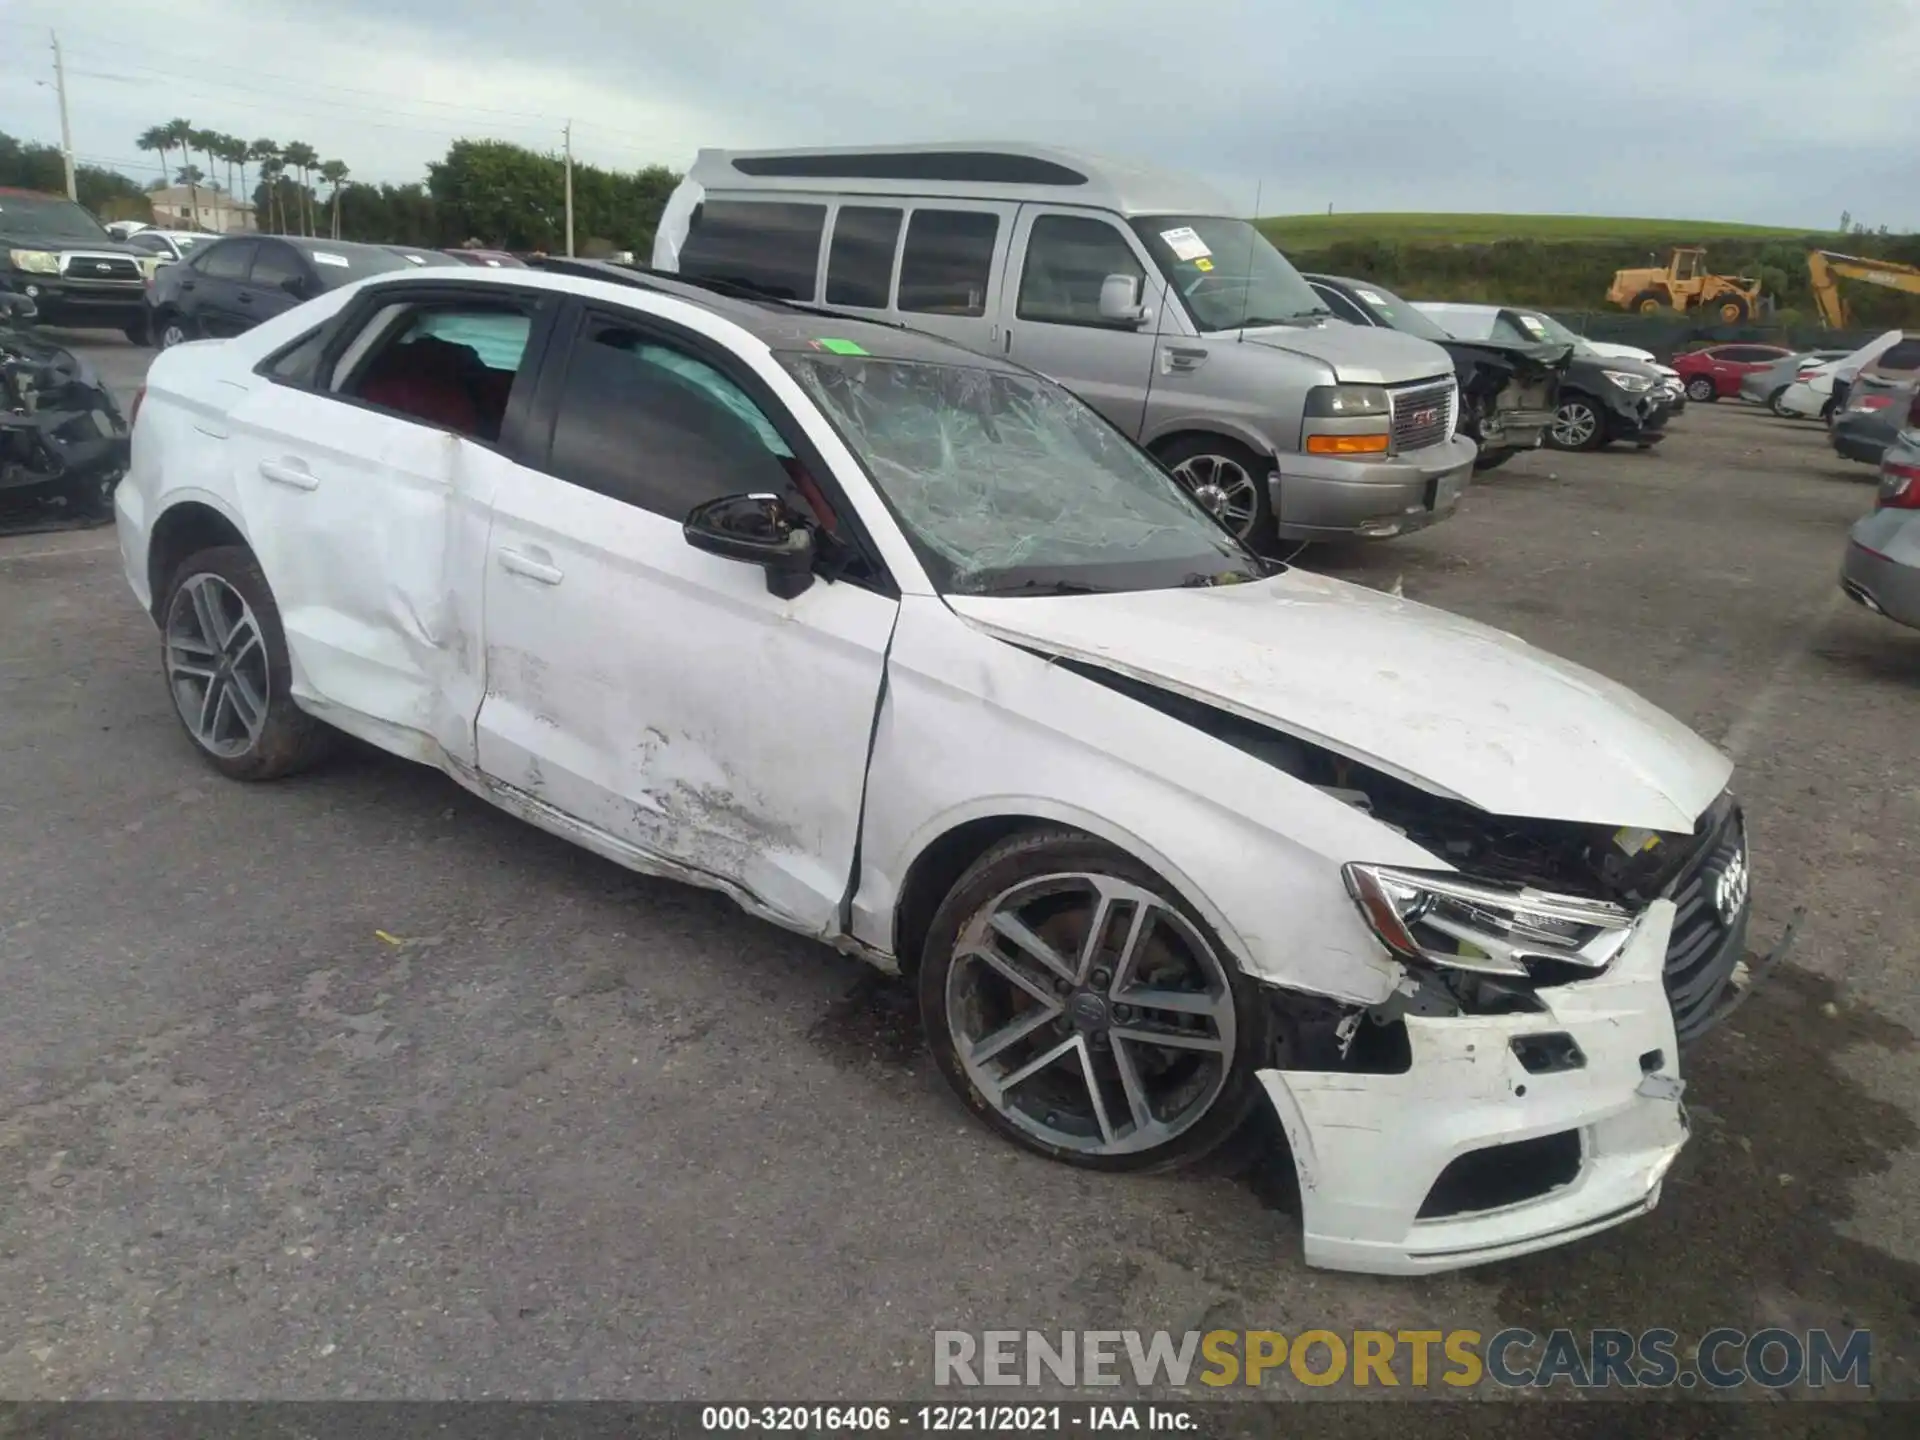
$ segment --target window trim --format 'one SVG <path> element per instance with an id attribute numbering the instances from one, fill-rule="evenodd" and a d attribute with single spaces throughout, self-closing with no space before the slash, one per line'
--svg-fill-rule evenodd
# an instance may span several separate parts
<path id="1" fill-rule="evenodd" d="M 552 325 L 537 385 L 530 396 L 519 463 L 554 481 L 604 496 L 604 492 L 556 474 L 552 461 L 553 439 L 569 370 L 585 344 L 589 327 L 601 320 L 644 333 L 707 364 L 734 383 L 753 401 L 822 491 L 845 532 L 844 538 L 860 555 L 871 573 L 868 579 L 816 570 L 821 579 L 844 582 L 897 601 L 901 592 L 895 578 L 835 472 L 787 407 L 760 375 L 723 344 L 660 315 L 605 300 L 567 296 L 567 305 Z M 677 524 L 657 511 L 644 510 L 649 515 Z M 607 495 L 615 503 L 629 503 Z"/>
<path id="2" fill-rule="evenodd" d="M 443 431 L 525 464 L 533 434 L 526 429 L 543 363 L 565 296 L 555 291 L 514 286 L 461 283 L 459 279 L 424 281 L 416 277 L 404 282 L 369 286 L 327 321 L 273 351 L 254 367 L 254 373 L 275 384 L 389 419 Z M 325 336 L 314 370 L 316 382 L 330 375 L 345 351 L 380 312 L 393 305 L 437 302 L 441 305 L 486 300 L 528 303 L 531 308 L 531 326 L 497 440 L 444 429 L 416 416 L 388 409 L 320 383 L 304 384 L 268 373 L 272 365 L 319 332 Z"/>
<path id="3" fill-rule="evenodd" d="M 1138 322 L 1091 319 L 1063 319 L 1027 315 L 1020 308 L 1034 228 L 1044 220 L 1056 218 L 1103 225 L 1120 238 L 1139 271 L 1138 304 L 1153 304 L 1152 289 L 1157 270 L 1134 234 L 1114 217 L 1099 211 L 1049 206 L 1027 206 L 1018 218 L 1019 274 L 1013 278 L 1012 319 L 1029 325 L 1046 325 L 1134 334 L 1146 333 Z"/>

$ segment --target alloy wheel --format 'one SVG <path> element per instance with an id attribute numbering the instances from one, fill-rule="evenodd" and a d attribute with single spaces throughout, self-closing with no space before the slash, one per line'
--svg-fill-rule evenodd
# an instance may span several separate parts
<path id="1" fill-rule="evenodd" d="M 203 573 L 189 577 L 174 593 L 165 624 L 165 656 L 168 681 L 180 716 L 197 742 L 211 754 L 229 759 L 247 754 L 258 741 L 266 722 L 270 689 L 267 649 L 257 619 L 239 591 L 218 575 Z"/>
<path id="2" fill-rule="evenodd" d="M 186 342 L 188 336 L 182 323 L 176 320 L 167 323 L 162 329 L 160 339 L 160 348 L 164 350 Z"/>
<path id="3" fill-rule="evenodd" d="M 1556 443 L 1568 449 L 1576 449 L 1591 443 L 1599 430 L 1599 417 L 1590 404 L 1584 401 L 1571 401 L 1560 405 L 1551 428 L 1552 436 Z"/>
<path id="4" fill-rule="evenodd" d="M 1714 397 L 1715 391 L 1713 381 L 1704 377 L 1697 377 L 1687 383 L 1686 392 L 1690 400 L 1701 403 L 1711 401 Z"/>
<path id="5" fill-rule="evenodd" d="M 1207 1115 L 1226 1083 L 1235 1047 L 1234 997 L 1219 955 L 1180 911 L 1150 889 L 1110 875 L 1072 872 L 1023 880 L 985 904 L 961 929 L 946 980 L 946 1021 L 956 1057 L 975 1088 L 1002 1116 L 1046 1146 L 1087 1155 L 1125 1155 L 1157 1148 L 1182 1135 Z"/>
<path id="6" fill-rule="evenodd" d="M 1237 537 L 1244 540 L 1250 536 L 1259 508 L 1258 482 L 1243 465 L 1230 457 L 1214 454 L 1202 454 L 1186 458 L 1171 468 L 1173 475 Z"/>

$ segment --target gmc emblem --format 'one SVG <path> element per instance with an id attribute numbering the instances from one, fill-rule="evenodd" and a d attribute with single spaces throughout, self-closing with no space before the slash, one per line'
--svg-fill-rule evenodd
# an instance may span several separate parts
<path id="1" fill-rule="evenodd" d="M 1412 425 L 1423 427 L 1437 424 L 1442 416 L 1439 409 L 1435 407 L 1429 407 L 1410 413 L 1409 420 Z"/>

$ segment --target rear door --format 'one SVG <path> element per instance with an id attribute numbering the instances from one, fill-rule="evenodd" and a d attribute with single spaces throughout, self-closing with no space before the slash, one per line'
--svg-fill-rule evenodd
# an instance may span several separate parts
<path id="1" fill-rule="evenodd" d="M 761 569 L 690 547 L 682 531 L 689 508 L 702 501 L 745 492 L 791 493 L 797 470 L 809 475 L 839 534 L 851 513 L 798 422 L 744 360 L 707 336 L 638 310 L 579 307 L 569 349 L 549 363 L 540 388 L 539 438 L 519 457 L 488 457 L 493 518 L 484 582 L 487 676 L 478 725 L 478 766 L 491 780 L 600 834 L 628 861 L 727 889 L 750 904 L 815 934 L 832 930 L 851 873 L 869 747 L 897 602 L 879 571 L 823 575 L 791 600 L 770 593 Z"/>
<path id="2" fill-rule="evenodd" d="M 898 318 L 912 327 L 939 335 L 980 353 L 995 354 L 1005 352 L 1003 281 L 1017 207 L 1011 204 L 941 200 L 910 204 L 901 248 L 895 302 Z"/>
<path id="3" fill-rule="evenodd" d="M 1166 301 L 1165 285 L 1135 239 L 1113 220 L 1097 212 L 1056 207 L 1022 206 L 1018 214 L 1009 267 L 1010 313 L 1003 322 L 1003 349 L 1011 359 L 1039 371 L 1067 387 L 1130 436 L 1138 438 L 1143 423 L 1156 350 L 1155 326 Z M 1101 290 L 1109 275 L 1124 275 L 1132 282 L 1135 301 L 1147 307 L 1147 316 L 1139 322 L 1106 321 L 1100 314 Z"/>

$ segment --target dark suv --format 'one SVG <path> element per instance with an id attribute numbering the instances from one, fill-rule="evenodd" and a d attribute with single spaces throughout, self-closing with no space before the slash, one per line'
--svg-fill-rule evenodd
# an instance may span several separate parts
<path id="1" fill-rule="evenodd" d="M 42 325 L 113 328 L 139 340 L 145 316 L 141 252 L 114 239 L 93 216 L 76 203 L 57 195 L 0 187 L 0 292 L 24 294 L 32 301 Z"/>

